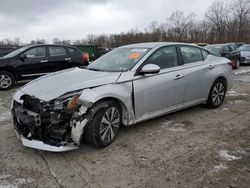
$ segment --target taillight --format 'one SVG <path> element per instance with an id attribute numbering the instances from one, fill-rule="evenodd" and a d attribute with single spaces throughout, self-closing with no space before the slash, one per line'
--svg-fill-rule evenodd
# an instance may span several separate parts
<path id="1" fill-rule="evenodd" d="M 87 53 L 83 53 L 82 58 L 83 61 L 89 63 L 89 54 Z"/>
<path id="2" fill-rule="evenodd" d="M 232 61 L 227 63 L 229 64 L 227 65 L 230 65 L 232 68 L 235 67 L 236 63 Z"/>

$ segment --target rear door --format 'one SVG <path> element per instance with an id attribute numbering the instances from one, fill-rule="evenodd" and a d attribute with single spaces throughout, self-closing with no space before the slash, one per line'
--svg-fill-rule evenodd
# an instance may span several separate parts
<path id="1" fill-rule="evenodd" d="M 176 46 L 166 46 L 159 49 L 148 58 L 144 64 L 154 64 L 158 65 L 161 69 L 158 74 L 148 75 L 136 75 L 133 80 L 134 90 L 134 97 L 136 117 L 138 119 L 143 119 L 144 117 L 158 115 L 166 111 L 173 109 L 177 106 L 181 104 L 184 90 L 184 82 L 182 79 L 181 71 L 182 73 L 181 67 L 179 67 L 179 60 L 177 51 Z"/>
<path id="2" fill-rule="evenodd" d="M 205 50 L 197 47 L 181 45 L 180 44 L 179 49 L 182 55 L 182 60 L 183 66 L 182 64 L 183 71 L 182 69 L 183 80 L 185 81 L 185 85 L 183 101 L 184 106 L 190 105 L 196 103 L 198 103 L 207 99 L 210 88 L 213 81 L 213 77 L 216 66 L 212 63 L 208 63 L 210 62 L 205 60 L 208 56 L 208 52 Z"/>
<path id="3" fill-rule="evenodd" d="M 49 56 L 48 60 L 51 68 L 50 72 L 53 72 L 69 68 L 71 67 L 71 59 L 68 55 L 65 47 L 61 46 L 48 46 L 48 52 Z"/>
<path id="4" fill-rule="evenodd" d="M 80 51 L 80 50 L 73 47 L 67 47 L 68 55 L 68 57 L 71 61 L 72 62 L 67 65 L 70 67 L 75 67 L 79 66 L 88 65 L 88 63 L 83 61 L 83 52 Z"/>

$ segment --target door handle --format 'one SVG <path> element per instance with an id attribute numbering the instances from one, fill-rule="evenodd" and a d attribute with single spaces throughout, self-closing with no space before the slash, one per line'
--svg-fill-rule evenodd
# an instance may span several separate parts
<path id="1" fill-rule="evenodd" d="M 209 65 L 208 69 L 214 69 L 216 67 L 213 65 Z"/>
<path id="2" fill-rule="evenodd" d="M 65 58 L 66 61 L 71 61 L 73 59 L 69 58 Z"/>
<path id="3" fill-rule="evenodd" d="M 39 62 L 44 63 L 48 62 L 48 60 L 42 60 Z"/>
<path id="4" fill-rule="evenodd" d="M 176 75 L 176 78 L 173 80 L 179 80 L 185 77 L 181 75 Z"/>

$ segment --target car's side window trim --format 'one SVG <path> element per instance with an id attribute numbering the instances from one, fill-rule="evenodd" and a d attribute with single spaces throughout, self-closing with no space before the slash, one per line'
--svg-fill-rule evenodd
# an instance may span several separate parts
<path id="1" fill-rule="evenodd" d="M 178 51 L 180 55 L 181 61 L 181 65 L 196 64 L 197 63 L 204 62 L 204 59 L 201 49 L 202 51 L 202 48 L 194 46 L 193 46 L 182 44 L 179 45 L 177 45 Z M 193 62 L 191 63 L 187 63 L 185 64 L 181 50 L 181 47 L 190 47 L 198 49 L 200 51 L 202 59 L 203 59 L 202 61 Z M 207 49 L 206 51 L 208 52 Z"/>
<path id="2" fill-rule="evenodd" d="M 30 50 L 34 49 L 35 48 L 44 48 L 44 56 L 32 57 L 27 57 L 27 59 L 35 59 L 46 58 L 47 56 L 46 50 L 46 46 L 36 46 L 32 47 L 26 50 L 21 53 L 20 54 L 20 55 L 24 54 Z"/>
<path id="3" fill-rule="evenodd" d="M 48 46 L 48 56 L 53 58 L 54 57 L 58 57 L 65 56 L 69 55 L 66 48 L 63 46 Z M 65 54 L 56 55 L 52 55 L 52 57 L 49 50 L 50 47 L 54 48 L 53 47 L 63 48 L 65 52 Z"/>
<path id="4" fill-rule="evenodd" d="M 143 67 L 148 61 L 153 55 L 154 57 L 154 53 L 155 54 L 160 50 L 167 47 L 175 47 L 177 55 L 177 57 L 178 63 L 177 61 L 178 66 L 174 66 L 176 67 L 180 66 L 180 62 L 178 50 L 176 45 L 167 45 L 163 46 L 154 51 L 148 58 L 147 56 L 147 59 L 138 67 L 136 71 L 135 76 L 138 75 L 139 75 L 140 72 Z M 174 67 L 170 67 L 170 68 L 161 69 L 161 71 L 164 70 L 169 69 Z"/>

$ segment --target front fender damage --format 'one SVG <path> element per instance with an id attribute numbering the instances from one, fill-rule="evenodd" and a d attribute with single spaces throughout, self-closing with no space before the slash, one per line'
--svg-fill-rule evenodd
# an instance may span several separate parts
<path id="1" fill-rule="evenodd" d="M 79 146 L 82 139 L 82 137 L 84 134 L 85 128 L 89 125 L 87 124 L 92 123 L 93 118 L 97 111 L 98 111 L 103 108 L 107 108 L 109 104 L 103 103 L 100 104 L 97 104 L 89 107 L 89 108 L 84 107 L 86 106 L 81 106 L 78 111 L 75 112 L 72 116 L 72 118 L 70 122 L 71 130 L 71 137 L 74 142 Z M 91 104 L 90 102 L 89 104 Z"/>

